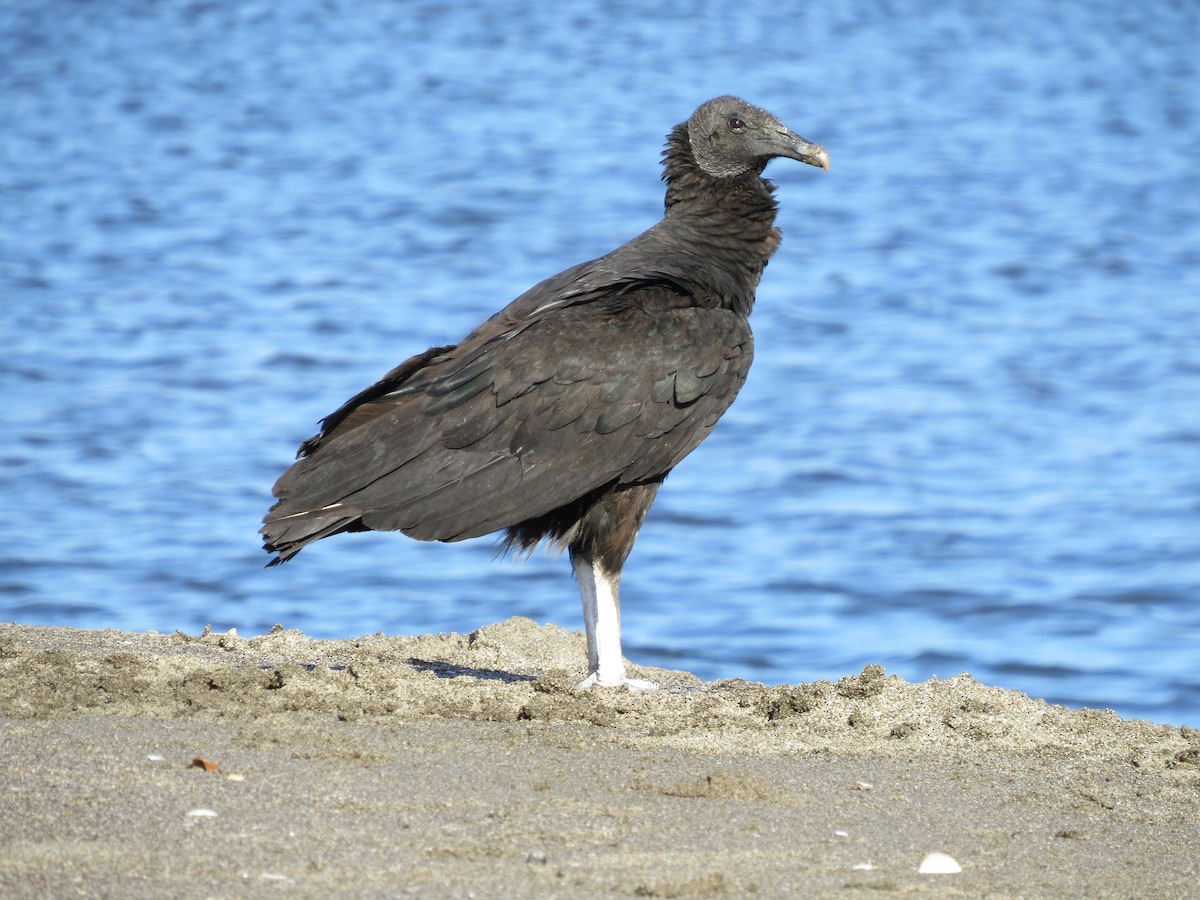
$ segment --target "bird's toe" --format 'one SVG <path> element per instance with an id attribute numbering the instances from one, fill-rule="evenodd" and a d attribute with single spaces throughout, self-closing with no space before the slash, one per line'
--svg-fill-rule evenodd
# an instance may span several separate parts
<path id="1" fill-rule="evenodd" d="M 635 692 L 658 690 L 659 685 L 656 681 L 626 677 L 623 673 L 615 679 L 601 679 L 598 672 L 591 672 L 574 686 L 574 690 L 579 691 L 591 690 L 593 687 L 608 688 L 624 687 Z"/>

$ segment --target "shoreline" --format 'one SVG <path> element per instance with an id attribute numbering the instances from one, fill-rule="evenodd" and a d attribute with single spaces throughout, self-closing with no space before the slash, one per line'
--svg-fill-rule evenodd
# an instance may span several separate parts
<path id="1" fill-rule="evenodd" d="M 1018 692 L 979 684 L 968 675 L 910 684 L 874 665 L 835 681 L 773 687 L 742 681 L 702 682 L 690 673 L 633 666 L 630 674 L 660 681 L 660 691 L 572 691 L 585 655 L 582 635 L 518 618 L 461 634 L 319 640 L 282 628 L 250 639 L 231 634 L 165 635 L 0 624 L 0 724 L 5 765 L 0 821 L 0 893 L 208 896 L 285 887 L 293 892 L 449 896 L 680 896 L 818 894 L 848 889 L 919 890 L 949 895 L 1186 895 L 1200 879 L 1200 731 L 1048 705 Z M 946 852 L 962 865 L 960 875 L 924 875 L 916 869 L 928 852 Z M 213 772 L 190 765 L 196 758 L 218 765 Z"/>

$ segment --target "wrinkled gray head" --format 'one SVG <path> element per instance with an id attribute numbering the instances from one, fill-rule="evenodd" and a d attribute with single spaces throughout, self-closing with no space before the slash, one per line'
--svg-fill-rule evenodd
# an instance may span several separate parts
<path id="1" fill-rule="evenodd" d="M 829 158 L 825 148 L 801 138 L 768 112 L 734 96 L 722 96 L 706 102 L 688 119 L 687 130 L 694 158 L 703 171 L 714 177 L 733 177 L 751 170 L 760 172 L 772 158 L 787 157 L 828 170 Z"/>

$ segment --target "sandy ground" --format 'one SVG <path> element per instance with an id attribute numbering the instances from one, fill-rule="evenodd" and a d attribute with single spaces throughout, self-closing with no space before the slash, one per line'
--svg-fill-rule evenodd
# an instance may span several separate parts
<path id="1" fill-rule="evenodd" d="M 164 635 L 0 625 L 0 895 L 20 897 L 420 896 L 424 897 L 801 896 L 887 892 L 970 897 L 1183 897 L 1200 895 L 1200 731 L 1120 719 L 1110 712 L 1066 710 L 962 676 L 912 685 L 873 666 L 835 682 L 775 687 L 738 681 L 703 683 L 688 673 L 635 667 L 633 674 L 662 682 L 659 692 L 571 691 L 585 658 L 582 635 L 513 618 L 472 633 L 320 642 L 283 628 L 249 640 L 232 634 Z M 962 865 L 959 874 L 920 874 L 917 867 L 930 851 L 946 852 Z"/>

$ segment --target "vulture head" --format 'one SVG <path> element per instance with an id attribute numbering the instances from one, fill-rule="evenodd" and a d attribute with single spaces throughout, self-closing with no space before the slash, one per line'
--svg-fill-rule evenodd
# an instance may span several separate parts
<path id="1" fill-rule="evenodd" d="M 771 159 L 779 157 L 789 158 L 828 170 L 829 158 L 824 148 L 797 135 L 770 113 L 734 96 L 721 96 L 700 106 L 687 122 L 687 131 L 694 158 L 704 173 L 717 178 L 735 177 L 752 170 L 760 174 Z"/>

